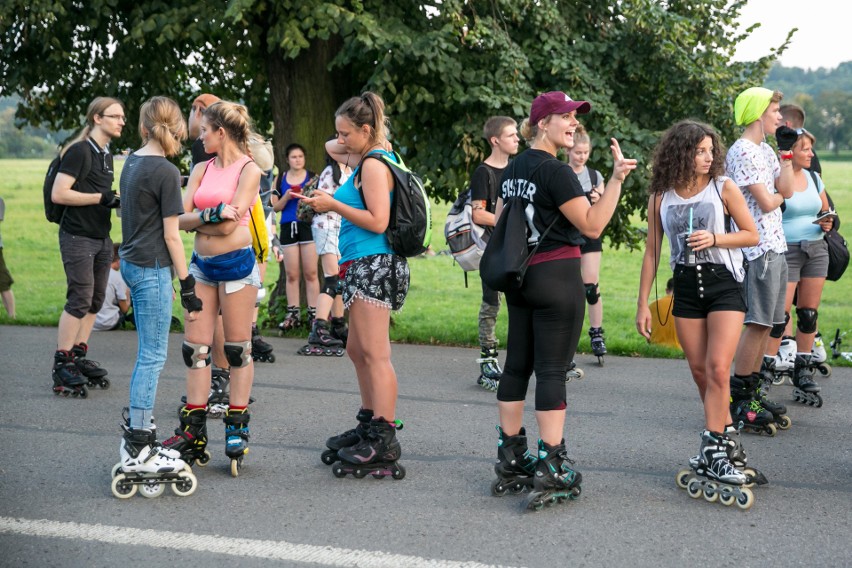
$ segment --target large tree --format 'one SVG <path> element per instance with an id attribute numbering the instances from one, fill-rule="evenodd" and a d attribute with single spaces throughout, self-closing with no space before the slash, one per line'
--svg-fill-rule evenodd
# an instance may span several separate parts
<path id="1" fill-rule="evenodd" d="M 99 94 L 122 97 L 132 118 L 143 99 L 156 94 L 172 95 L 186 107 L 196 93 L 206 91 L 246 102 L 261 131 L 274 130 L 277 164 L 282 165 L 282 148 L 294 140 L 306 144 L 313 167 L 321 163 L 321 143 L 333 130 L 332 112 L 343 99 L 369 87 L 384 95 L 392 122 L 394 142 L 409 163 L 425 175 L 436 198 L 452 199 L 486 150 L 479 136 L 486 117 L 501 113 L 523 119 L 535 94 L 554 88 L 593 102 L 593 113 L 583 118 L 594 139 L 593 165 L 605 171 L 610 165 L 608 137 L 618 136 L 626 153 L 646 163 L 658 132 L 680 118 L 693 117 L 715 124 L 729 140 L 735 136 L 731 110 L 734 96 L 745 87 L 760 84 L 789 39 L 756 62 L 733 63 L 733 52 L 746 34 L 734 31 L 744 0 L 623 0 L 607 3 L 590 0 L 432 0 L 233 0 L 229 2 L 96 0 L 61 2 L 50 0 L 10 0 L 0 6 L 0 90 L 22 95 L 19 120 L 67 128 L 77 125 L 89 100 Z M 628 231 L 628 215 L 645 204 L 646 169 L 629 178 L 624 204 L 607 233 L 617 243 L 630 243 L 637 236 Z M 135 134 L 128 132 L 123 142 L 129 145 Z"/>

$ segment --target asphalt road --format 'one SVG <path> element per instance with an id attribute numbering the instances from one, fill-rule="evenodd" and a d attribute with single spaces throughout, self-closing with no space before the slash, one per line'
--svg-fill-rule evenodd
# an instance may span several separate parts
<path id="1" fill-rule="evenodd" d="M 588 356 L 577 357 L 587 376 L 568 385 L 569 412 L 566 433 L 569 452 L 584 477 L 582 496 L 576 501 L 533 513 L 522 510 L 522 496 L 491 497 L 497 417 L 494 396 L 476 387 L 476 350 L 395 344 L 392 357 L 400 380 L 399 416 L 406 424 L 400 435 L 407 474 L 404 480 L 335 478 L 319 458 L 327 436 L 353 426 L 359 400 L 349 358 L 297 357 L 300 340 L 272 338 L 277 362 L 256 364 L 251 449 L 239 479 L 229 475 L 221 423 L 210 422 L 212 461 L 206 468 L 194 467 L 200 485 L 194 495 L 182 499 L 168 491 L 159 498 L 119 500 L 111 496 L 109 469 L 118 459 L 120 409 L 127 404 L 129 378 L 136 351 L 135 332 L 95 333 L 89 355 L 110 370 L 111 390 L 94 389 L 86 400 L 53 396 L 50 375 L 56 329 L 0 326 L 0 566 L 171 566 L 175 565 L 280 566 L 684 566 L 852 566 L 852 369 L 840 368 L 822 382 L 825 407 L 818 409 L 792 403 L 789 386 L 775 387 L 773 397 L 788 404 L 793 427 L 775 437 L 744 435 L 750 463 L 770 477 L 771 485 L 755 488 L 756 504 L 747 512 L 691 498 L 674 484 L 674 474 L 698 448 L 702 411 L 684 361 L 609 357 L 602 369 Z M 169 360 L 161 378 L 155 412 L 162 437 L 173 429 L 185 381 L 179 335 L 172 335 Z M 526 423 L 534 439 L 535 427 L 531 410 Z"/>

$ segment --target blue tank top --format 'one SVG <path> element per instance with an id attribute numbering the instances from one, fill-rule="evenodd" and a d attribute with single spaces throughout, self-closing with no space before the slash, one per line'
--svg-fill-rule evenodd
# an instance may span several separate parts
<path id="1" fill-rule="evenodd" d="M 297 198 L 291 198 L 282 210 L 280 222 L 281 224 L 290 223 L 297 221 L 297 211 L 299 199 Z M 305 179 L 300 183 L 295 185 L 303 189 L 310 180 L 312 176 L 311 172 L 306 171 Z M 286 172 L 282 181 L 282 195 L 291 189 L 291 187 L 286 180 Z"/>
<path id="2" fill-rule="evenodd" d="M 814 186 L 813 177 L 805 170 L 808 185 L 804 191 L 796 191 L 791 198 L 785 200 L 786 208 L 782 215 L 783 228 L 786 242 L 795 244 L 804 241 L 814 241 L 822 239 L 824 234 L 820 226 L 812 224 L 822 207 L 822 201 L 820 195 L 824 189 L 821 179 L 819 187 Z"/>
<path id="3" fill-rule="evenodd" d="M 342 220 L 339 235 L 339 248 L 341 255 L 341 263 L 376 254 L 392 254 L 392 250 L 384 233 L 375 233 L 357 226 L 344 217 Z M 355 186 L 355 179 L 359 177 L 360 164 L 353 172 L 344 184 L 338 188 L 334 195 L 334 199 L 359 210 L 367 210 L 359 191 Z M 396 161 L 392 154 L 383 150 L 372 151 L 371 154 L 382 153 Z M 393 199 L 393 190 L 389 197 Z"/>

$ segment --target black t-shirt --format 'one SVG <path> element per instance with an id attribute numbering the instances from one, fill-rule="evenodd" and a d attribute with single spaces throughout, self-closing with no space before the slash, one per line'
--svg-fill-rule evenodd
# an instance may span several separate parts
<path id="1" fill-rule="evenodd" d="M 77 183 L 76 191 L 83 193 L 99 193 L 104 194 L 112 191 L 114 176 L 113 158 L 109 152 L 100 147 L 90 138 L 71 146 L 62 158 L 58 171 L 73 177 Z M 99 204 L 82 206 L 67 206 L 59 228 L 73 235 L 100 239 L 109 238 L 111 227 L 111 209 Z M 85 152 L 91 153 L 91 167 L 85 178 L 80 179 L 85 162 Z"/>
<path id="2" fill-rule="evenodd" d="M 183 208 L 180 187 L 180 173 L 177 167 L 163 157 L 130 155 L 127 159 L 120 178 L 121 202 L 122 244 L 119 257 L 139 266 L 153 267 L 158 260 L 160 267 L 171 266 L 172 262 L 164 238 L 163 219 L 183 213 Z"/>
<path id="3" fill-rule="evenodd" d="M 202 140 L 199 138 L 194 140 L 191 147 L 191 161 L 192 159 L 191 168 L 200 163 L 208 161 L 216 156 L 216 154 L 209 154 L 205 152 Z"/>
<path id="4" fill-rule="evenodd" d="M 523 199 L 526 205 L 530 247 L 535 245 L 544 231 L 556 218 L 555 222 L 537 251 L 542 252 L 555 249 L 565 245 L 582 245 L 585 241 L 580 232 L 564 216 L 558 208 L 564 203 L 578 197 L 585 199 L 585 194 L 576 176 L 568 164 L 564 163 L 545 151 L 529 149 L 522 153 L 504 170 L 500 190 L 500 195 L 505 203 L 509 199 Z"/>
<path id="5" fill-rule="evenodd" d="M 505 168 L 496 168 L 485 163 L 481 163 L 476 169 L 471 177 L 470 187 L 471 191 L 471 201 L 485 201 L 485 210 L 492 214 L 495 212 L 498 195 L 499 180 L 501 180 Z M 493 226 L 484 226 L 486 242 L 493 231 Z"/>

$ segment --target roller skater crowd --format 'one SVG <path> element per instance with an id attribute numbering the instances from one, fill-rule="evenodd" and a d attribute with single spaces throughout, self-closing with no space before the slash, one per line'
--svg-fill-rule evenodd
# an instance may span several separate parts
<path id="1" fill-rule="evenodd" d="M 115 194 L 109 141 L 120 136 L 128 120 L 121 100 L 101 96 L 90 103 L 83 130 L 63 148 L 50 199 L 63 207 L 58 240 L 69 287 L 59 327 L 52 375 L 55 394 L 86 399 L 90 387 L 110 388 L 107 370 L 88 356 L 92 324 L 102 304 L 112 254 L 111 211 L 118 208 L 122 226 L 120 272 L 130 291 L 138 337 L 138 357 L 131 376 L 128 407 L 122 411 L 119 462 L 112 467 L 112 493 L 119 498 L 160 496 L 168 485 L 177 496 L 190 496 L 200 483 L 191 466 L 205 466 L 213 459 L 207 447 L 209 420 L 222 420 L 231 475 L 238 477 L 249 450 L 254 364 L 277 360 L 257 329 L 257 308 L 264 295 L 263 280 L 270 257 L 282 263 L 287 306 L 279 328 L 283 332 L 306 325 L 310 336 L 298 355 L 351 358 L 361 395 L 353 426 L 343 415 L 340 432 L 329 437 L 319 459 L 337 476 L 405 478 L 396 412 L 397 376 L 390 357 L 390 312 L 402 308 L 409 288 L 409 268 L 386 237 L 396 189 L 390 164 L 402 164 L 390 141 L 384 101 L 367 91 L 344 102 L 333 116 L 336 134 L 325 143 L 326 167 L 318 176 L 306 169 L 306 149 L 297 143 L 286 147 L 287 168 L 274 177 L 271 146 L 253 131 L 247 107 L 205 93 L 194 100 L 187 123 L 174 100 L 156 96 L 143 103 L 137 125 L 141 146 L 128 157 Z M 674 479 L 690 496 L 747 510 L 755 502 L 753 487 L 769 480 L 748 462 L 741 431 L 774 435 L 793 426 L 785 406 L 768 398 L 771 386 L 790 380 L 796 402 L 818 407 L 824 404 L 814 374 L 830 375 L 818 326 L 818 307 L 829 264 L 823 234 L 837 223 L 813 151 L 815 139 L 804 127 L 804 112 L 795 105 L 781 105 L 782 93 L 755 87 L 738 95 L 733 114 L 744 132 L 728 149 L 712 126 L 687 119 L 663 132 L 652 159 L 646 248 L 639 280 L 636 329 L 650 341 L 653 320 L 649 300 L 665 235 L 669 244 L 673 294 L 671 315 L 704 410 L 705 428 L 697 433 L 698 451 Z M 593 105 L 554 90 L 536 97 L 520 127 L 512 117 L 494 116 L 482 128 L 491 155 L 471 173 L 472 222 L 484 228 L 484 241 L 503 229 L 501 214 L 511 206 L 525 211 L 529 249 L 536 245 L 521 286 L 500 292 L 482 280 L 477 385 L 496 393 L 498 417 L 494 496 L 527 492 L 523 507 L 533 510 L 579 498 L 583 476 L 570 458 L 565 438 L 566 382 L 585 375 L 573 362 L 588 304 L 591 348 L 602 367 L 606 352 L 600 272 L 603 233 L 618 206 L 624 181 L 638 160 L 624 157 L 617 139 L 611 138 L 612 171 L 608 178 L 588 166 L 592 139 L 579 120 Z M 186 325 L 181 353 L 188 372 L 174 434 L 159 442 L 152 414 L 158 379 L 166 360 L 175 276 Z M 523 417 L 531 373 L 537 375 L 534 402 L 537 437 L 529 443 Z M 502 302 L 507 306 L 509 326 L 504 367 L 499 364 L 495 326 Z M 185 139 L 192 138 L 192 164 L 187 178 L 166 158 L 181 154 Z M 187 264 L 180 231 L 195 234 L 191 261 Z M 303 319 L 300 292 L 305 289 L 307 309 Z M 529 147 L 518 154 L 520 137 Z M 774 136 L 778 151 L 766 142 Z"/>

